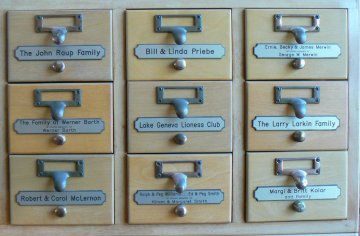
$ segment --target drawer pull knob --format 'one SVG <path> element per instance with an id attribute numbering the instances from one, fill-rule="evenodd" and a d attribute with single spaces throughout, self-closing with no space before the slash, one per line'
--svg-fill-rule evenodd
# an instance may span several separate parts
<path id="1" fill-rule="evenodd" d="M 185 134 L 181 133 L 177 134 L 174 138 L 174 142 L 179 145 L 183 145 L 185 144 L 187 140 L 187 136 Z"/>
<path id="2" fill-rule="evenodd" d="M 65 70 L 65 63 L 62 61 L 58 61 L 54 62 L 52 65 L 51 63 L 50 69 L 54 71 L 55 72 L 61 73 L 62 72 Z"/>
<path id="3" fill-rule="evenodd" d="M 54 136 L 53 139 L 55 143 L 55 144 L 60 145 L 64 145 L 66 142 L 66 136 L 62 134 L 58 134 Z"/>
<path id="4" fill-rule="evenodd" d="M 187 212 L 187 209 L 185 205 L 183 204 L 178 205 L 176 206 L 174 211 L 177 216 L 182 217 L 186 216 Z"/>
<path id="5" fill-rule="evenodd" d="M 294 202 L 293 202 L 292 206 L 295 211 L 300 213 L 305 211 L 306 207 L 306 205 L 304 201 L 298 200 Z"/>
<path id="6" fill-rule="evenodd" d="M 186 60 L 184 59 L 177 59 L 174 63 L 173 65 L 176 70 L 182 70 L 186 68 Z"/>
<path id="7" fill-rule="evenodd" d="M 67 208 L 64 206 L 59 206 L 55 208 L 54 211 L 55 215 L 59 217 L 65 217 L 67 214 Z"/>
<path id="8" fill-rule="evenodd" d="M 298 170 L 291 172 L 291 174 L 289 174 L 293 177 L 296 187 L 301 190 L 302 190 L 306 188 L 308 184 L 307 176 L 307 172 L 306 172 L 302 170 Z"/>
<path id="9" fill-rule="evenodd" d="M 320 102 L 320 87 L 318 86 L 276 86 L 274 87 L 275 91 L 275 97 L 274 95 L 275 100 L 275 104 L 290 104 L 295 112 L 295 116 L 300 119 L 304 118 L 306 114 L 307 110 L 307 104 L 319 104 Z M 306 89 L 310 89 L 311 91 L 311 97 L 300 98 L 296 97 L 284 97 L 283 92 L 285 90 L 304 90 Z"/>
<path id="10" fill-rule="evenodd" d="M 173 182 L 174 180 L 174 185 L 175 191 L 179 193 L 183 193 L 186 190 L 187 186 L 187 176 L 185 174 L 181 173 L 174 173 L 172 176 Z"/>
<path id="11" fill-rule="evenodd" d="M 185 15 L 156 15 L 155 18 L 155 32 L 161 33 L 168 32 L 166 33 L 171 33 L 173 37 L 176 44 L 181 45 L 185 44 L 187 40 L 187 33 L 190 32 L 201 32 L 202 30 L 202 18 L 201 14 L 187 14 Z M 167 26 L 163 24 L 164 17 L 165 18 L 193 18 L 193 25 L 189 26 Z"/>
<path id="12" fill-rule="evenodd" d="M 82 32 L 83 26 L 82 22 L 83 18 L 82 14 L 65 14 L 63 15 L 39 15 L 35 16 L 36 25 L 35 26 L 35 31 L 39 33 L 46 32 L 50 32 L 52 40 L 55 44 L 60 45 L 64 43 L 66 39 L 68 31 L 69 32 Z M 45 26 L 44 21 L 48 18 L 69 18 L 69 17 L 74 19 L 74 24 L 69 26 L 59 26 L 49 27 Z"/>
<path id="13" fill-rule="evenodd" d="M 189 103 L 186 99 L 182 99 L 178 98 L 180 99 L 175 99 L 173 100 L 173 104 L 175 108 L 176 113 L 179 118 L 181 119 L 186 118 L 189 112 Z"/>
<path id="14" fill-rule="evenodd" d="M 39 107 L 49 107 L 51 110 L 51 115 L 54 120 L 59 120 L 63 119 L 66 106 L 67 107 L 77 107 L 81 106 L 82 95 L 81 90 L 82 89 L 35 89 L 34 92 L 35 93 L 34 106 Z M 58 93 L 65 92 L 72 92 L 73 94 L 73 100 L 71 101 L 46 101 L 42 100 L 42 95 L 47 92 L 54 93 L 60 92 Z"/>
<path id="15" fill-rule="evenodd" d="M 73 177 L 83 177 L 84 175 L 84 161 L 82 160 L 64 160 L 42 159 L 38 159 L 37 162 L 37 176 L 40 177 L 51 177 L 53 181 L 55 191 L 60 192 L 64 192 L 66 188 L 68 178 Z M 75 170 L 73 171 L 57 170 L 51 170 L 46 171 L 46 163 L 50 164 L 51 163 L 74 163 L 75 165 Z"/>
<path id="16" fill-rule="evenodd" d="M 307 134 L 303 131 L 297 130 L 299 131 L 295 131 L 293 134 L 293 140 L 295 140 L 297 142 L 301 142 L 305 141 L 306 135 Z"/>
<path id="17" fill-rule="evenodd" d="M 294 69 L 302 69 L 304 68 L 306 63 L 305 60 L 306 59 L 300 58 L 295 58 L 297 59 L 293 60 L 292 65 Z"/>
<path id="18" fill-rule="evenodd" d="M 305 189 L 308 185 L 308 181 L 307 176 L 310 175 L 320 175 L 320 157 L 297 157 L 295 158 L 275 158 L 275 175 L 280 176 L 291 176 L 293 179 L 297 188 L 301 190 Z M 302 167 L 294 168 L 286 168 L 284 167 L 284 163 L 291 162 L 299 162 L 299 166 L 302 161 L 310 161 L 311 163 L 311 168 L 300 168 Z"/>

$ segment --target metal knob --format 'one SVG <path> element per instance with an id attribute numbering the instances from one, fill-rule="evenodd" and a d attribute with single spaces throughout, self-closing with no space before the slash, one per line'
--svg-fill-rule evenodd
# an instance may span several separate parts
<path id="1" fill-rule="evenodd" d="M 174 182 L 175 191 L 179 193 L 183 193 L 186 190 L 187 186 L 187 176 L 185 174 L 181 173 L 174 173 L 172 176 L 172 178 Z"/>
<path id="2" fill-rule="evenodd" d="M 173 64 L 174 68 L 177 70 L 182 70 L 186 68 L 186 60 L 184 59 L 177 59 Z"/>
<path id="3" fill-rule="evenodd" d="M 174 211 L 177 216 L 182 217 L 186 216 L 187 212 L 187 209 L 185 205 L 181 204 L 176 206 Z"/>
<path id="4" fill-rule="evenodd" d="M 304 118 L 306 114 L 307 108 L 306 106 L 307 104 L 305 100 L 298 98 L 291 98 L 289 101 L 289 102 L 292 106 L 294 110 L 295 114 L 296 117 L 300 119 Z"/>
<path id="5" fill-rule="evenodd" d="M 51 31 L 52 35 L 52 39 L 54 43 L 58 45 L 63 44 L 66 38 L 68 30 L 64 27 L 53 27 Z"/>
<path id="6" fill-rule="evenodd" d="M 181 119 L 185 118 L 188 115 L 189 109 L 188 107 L 189 103 L 186 99 L 182 99 L 178 98 L 180 99 L 174 99 L 173 104 L 175 106 L 175 110 L 178 117 Z"/>
<path id="7" fill-rule="evenodd" d="M 185 28 L 181 27 L 174 27 L 172 30 L 172 34 L 174 38 L 175 43 L 179 45 L 181 45 L 185 44 L 185 43 L 187 39 L 187 30 Z"/>
<path id="8" fill-rule="evenodd" d="M 174 142 L 179 145 L 183 145 L 185 144 L 187 140 L 187 136 L 185 134 L 181 133 L 177 134 L 174 138 Z"/>
<path id="9" fill-rule="evenodd" d="M 66 103 L 64 102 L 58 101 L 54 101 L 49 105 L 51 110 L 51 115 L 54 120 L 61 120 L 64 116 L 65 109 L 66 107 Z"/>
<path id="10" fill-rule="evenodd" d="M 295 69 L 302 69 L 304 68 L 306 63 L 305 64 L 305 59 L 301 58 L 296 58 L 296 59 L 292 61 L 292 67 Z"/>
<path id="11" fill-rule="evenodd" d="M 65 135 L 61 134 L 58 134 L 53 137 L 53 141 L 58 145 L 64 145 L 66 143 L 66 139 Z"/>
<path id="12" fill-rule="evenodd" d="M 54 212 L 56 216 L 61 217 L 65 217 L 67 213 L 67 210 L 65 206 L 59 206 L 52 211 Z"/>
<path id="13" fill-rule="evenodd" d="M 307 187 L 308 183 L 307 176 L 307 172 L 306 172 L 302 170 L 297 170 L 290 173 L 290 174 L 293 178 L 295 182 L 296 187 L 301 190 L 305 189 Z"/>
<path id="14" fill-rule="evenodd" d="M 297 130 L 299 131 L 295 131 L 293 134 L 293 140 L 297 142 L 301 142 L 305 141 L 306 135 L 307 134 L 303 131 Z"/>
<path id="15" fill-rule="evenodd" d="M 306 208 L 306 205 L 304 201 L 298 200 L 294 202 L 293 202 L 292 206 L 295 211 L 300 212 L 304 212 Z"/>
<path id="16" fill-rule="evenodd" d="M 53 63 L 50 67 L 50 69 L 56 72 L 60 72 L 59 73 L 64 71 L 65 69 L 65 63 L 62 61 L 57 61 Z"/>
<path id="17" fill-rule="evenodd" d="M 294 27 L 291 31 L 293 34 L 297 43 L 302 44 L 304 44 L 307 40 L 307 38 L 306 29 L 302 27 Z"/>
<path id="18" fill-rule="evenodd" d="M 62 192 L 65 191 L 67 184 L 67 180 L 70 176 L 68 172 L 62 171 L 55 171 L 51 173 L 51 176 L 53 180 L 55 190 L 58 192 Z"/>

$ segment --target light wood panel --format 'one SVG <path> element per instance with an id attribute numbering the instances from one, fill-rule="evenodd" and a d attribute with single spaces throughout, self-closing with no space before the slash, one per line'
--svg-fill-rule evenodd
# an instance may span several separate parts
<path id="1" fill-rule="evenodd" d="M 22 84 L 13 84 L 8 86 L 9 102 L 9 152 L 13 154 L 24 154 L 69 153 L 113 153 L 113 141 L 112 88 L 112 83 L 101 83 L 95 84 L 82 84 L 30 84 L 26 85 Z M 50 107 L 34 107 L 34 89 L 82 89 L 82 104 L 78 107 L 65 107 L 64 118 L 101 118 L 104 122 L 105 129 L 100 134 L 64 134 L 66 137 L 66 143 L 63 145 L 57 145 L 52 139 L 55 134 L 17 134 L 14 128 L 14 122 L 18 119 L 51 119 Z"/>
<path id="2" fill-rule="evenodd" d="M 208 10 L 200 9 L 198 10 L 130 10 L 126 12 L 127 30 L 126 29 L 127 47 L 127 79 L 130 80 L 232 80 L 231 31 L 231 10 Z M 180 71 L 174 69 L 173 64 L 176 59 L 139 59 L 135 56 L 134 51 L 138 44 L 174 44 L 174 39 L 170 33 L 158 33 L 154 31 L 155 24 L 154 20 L 154 16 L 160 14 L 168 15 L 181 14 L 202 14 L 202 32 L 188 32 L 186 44 L 221 44 L 225 49 L 225 56 L 221 59 L 186 59 L 186 68 Z M 183 25 L 183 19 L 176 19 L 175 24 Z"/>
<path id="3" fill-rule="evenodd" d="M 163 0 L 155 1 L 116 1 L 112 0 L 106 1 L 88 0 L 84 1 L 72 0 L 61 0 L 54 2 L 43 0 L 25 2 L 16 0 L 5 0 L 0 3 L 0 15 L 3 20 L 0 26 L 0 85 L 2 89 L 0 106 L 5 112 L 6 90 L 6 52 L 5 48 L 6 30 L 6 10 L 48 10 L 51 5 L 51 9 L 113 9 L 113 34 L 114 48 L 113 52 L 114 64 L 114 107 L 122 107 L 126 99 L 125 84 L 125 45 L 124 41 L 125 29 L 125 10 L 131 8 L 139 9 L 150 8 L 154 9 L 159 8 L 232 8 L 233 54 L 233 105 L 234 111 L 233 146 L 234 150 L 233 167 L 233 213 L 232 224 L 218 224 L 154 225 L 128 225 L 126 219 L 126 190 L 124 174 L 126 169 L 124 154 L 125 150 L 125 142 L 126 112 L 122 109 L 114 109 L 115 121 L 114 125 L 115 133 L 114 141 L 115 159 L 115 193 L 116 197 L 115 208 L 115 225 L 103 226 L 73 226 L 69 227 L 35 226 L 30 227 L 9 225 L 8 184 L 8 171 L 7 158 L 0 159 L 1 172 L 0 179 L 0 184 L 2 191 L 0 191 L 0 225 L 1 234 L 6 235 L 32 234 L 41 235 L 154 235 L 172 235 L 176 234 L 187 235 L 287 235 L 295 234 L 304 235 L 332 235 L 351 236 L 357 235 L 358 215 L 358 188 L 359 116 L 358 112 L 359 106 L 358 92 L 360 88 L 357 80 L 359 73 L 359 56 L 355 52 L 359 51 L 358 40 L 359 26 L 357 0 L 321 0 L 317 1 L 309 0 L 282 0 L 269 2 L 268 0 L 244 1 L 208 1 L 198 2 L 191 0 L 184 0 L 173 2 Z M 243 104 L 244 96 L 237 91 L 243 91 L 243 81 L 245 76 L 244 52 L 242 48 L 244 33 L 243 20 L 244 8 L 348 8 L 349 28 L 349 47 L 351 60 L 349 62 L 349 105 L 350 109 L 349 118 L 350 125 L 349 134 L 349 171 L 348 220 L 342 220 L 287 222 L 244 223 L 245 204 L 243 199 L 245 182 L 245 170 L 243 152 L 243 130 L 244 108 Z M 6 157 L 7 133 L 6 129 L 2 129 L 0 150 Z M 1 116 L 0 125 L 6 125 L 6 116 Z"/>
<path id="4" fill-rule="evenodd" d="M 113 169 L 113 155 L 49 155 L 45 156 L 39 155 L 35 156 L 19 155 L 12 155 L 10 158 L 10 191 L 11 223 L 18 225 L 69 225 L 92 224 L 113 224 L 114 220 Z M 62 160 L 84 160 L 84 177 L 68 177 L 66 191 L 93 190 L 102 190 L 106 195 L 106 200 L 103 205 L 99 205 L 93 206 L 89 205 L 85 206 L 65 206 L 68 212 L 66 216 L 61 218 L 58 217 L 52 212 L 57 206 L 20 206 L 16 201 L 16 195 L 21 191 L 54 191 L 53 183 L 50 177 L 37 177 L 37 159 Z M 54 164 L 58 170 L 63 170 L 62 162 Z"/>
<path id="5" fill-rule="evenodd" d="M 93 10 L 89 11 L 79 10 L 66 11 L 55 10 L 51 11 L 10 11 L 7 18 L 8 28 L 8 82 L 40 82 L 55 81 L 59 82 L 66 81 L 112 81 L 112 39 L 111 35 L 112 31 L 112 12 L 108 10 Z M 35 30 L 35 15 L 55 15 L 74 14 L 83 14 L 83 32 L 69 32 L 63 45 L 100 45 L 105 48 L 105 57 L 101 60 L 65 60 L 65 71 L 60 73 L 50 70 L 49 67 L 55 61 L 18 61 L 15 56 L 15 51 L 18 46 L 49 46 L 56 45 L 51 41 L 51 32 L 37 33 Z M 59 27 L 64 20 L 60 19 L 52 19 L 55 25 L 59 21 Z"/>
<path id="6" fill-rule="evenodd" d="M 231 152 L 231 142 L 232 133 L 231 108 L 232 105 L 231 100 L 231 82 L 173 82 L 135 82 L 128 82 L 128 153 L 162 153 L 193 152 Z M 225 121 L 225 127 L 221 131 L 211 132 L 137 132 L 134 124 L 138 117 L 176 117 L 174 106 L 170 104 L 156 104 L 156 86 L 173 86 L 178 87 L 199 86 L 203 86 L 204 98 L 203 104 L 189 104 L 189 112 L 188 117 L 193 117 L 200 116 L 204 117 L 209 116 L 221 116 Z M 176 144 L 172 139 L 179 133 L 184 133 L 187 137 L 187 142 L 183 145 Z M 186 98 L 190 95 L 185 93 L 192 90 L 179 91 L 175 98 Z"/>
<path id="7" fill-rule="evenodd" d="M 282 151 L 309 150 L 346 150 L 348 145 L 347 139 L 348 125 L 348 86 L 346 81 L 341 82 L 337 81 L 331 82 L 267 82 L 247 82 L 247 151 L 273 151 L 278 150 Z M 291 105 L 287 104 L 275 104 L 275 91 L 274 86 L 320 86 L 320 104 L 306 104 L 307 109 L 306 116 L 327 116 L 336 115 L 340 121 L 340 126 L 334 131 L 304 131 L 306 135 L 305 141 L 301 142 L 294 141 L 292 137 L 294 131 L 258 131 L 253 128 L 252 123 L 256 116 L 294 116 L 294 111 Z M 283 96 L 288 98 L 297 97 L 304 95 L 297 93 L 301 90 L 310 90 L 306 89 L 283 89 L 282 94 L 287 90 L 287 95 Z"/>
<path id="8" fill-rule="evenodd" d="M 281 221 L 312 220 L 347 219 L 347 177 L 348 173 L 347 164 L 347 152 L 342 151 L 336 152 L 287 152 L 247 153 L 247 210 L 246 208 L 247 221 L 252 222 Z M 301 158 L 303 157 L 320 157 L 320 175 L 307 175 L 308 185 L 337 185 L 340 189 L 340 196 L 335 200 L 302 200 L 306 203 L 306 208 L 304 212 L 298 213 L 291 208 L 291 204 L 295 201 L 257 201 L 254 197 L 254 192 L 257 187 L 272 186 L 295 186 L 294 182 L 291 176 L 275 176 L 275 158 Z M 292 168 L 297 169 L 304 165 L 296 167 L 297 162 Z"/>
<path id="9" fill-rule="evenodd" d="M 198 154 L 170 155 L 166 154 L 164 155 L 128 155 L 128 203 L 129 223 L 134 224 L 150 224 L 169 223 L 173 224 L 182 223 L 229 223 L 231 220 L 231 200 L 232 196 L 231 191 L 231 154 Z M 188 185 L 187 189 L 205 190 L 206 189 L 220 189 L 224 194 L 224 201 L 219 204 L 189 205 L 185 205 L 188 211 L 187 215 L 183 217 L 179 217 L 173 212 L 176 205 L 138 205 L 134 200 L 134 194 L 139 190 L 174 190 L 174 184 L 172 180 L 168 178 L 155 178 L 155 161 L 171 161 L 175 160 L 188 161 L 202 160 L 202 176 L 199 178 L 188 178 Z M 173 165 L 173 171 L 178 172 L 185 170 L 177 166 Z"/>
<path id="10" fill-rule="evenodd" d="M 348 79 L 348 54 L 347 11 L 344 9 L 295 9 L 255 9 L 246 11 L 246 72 L 247 80 L 272 80 L 311 79 L 319 80 L 320 79 Z M 305 59 L 307 65 L 302 69 L 293 69 L 291 65 L 292 59 L 257 59 L 252 51 L 257 43 L 296 43 L 292 34 L 288 32 L 274 32 L 274 14 L 320 14 L 320 32 L 311 32 L 307 33 L 307 43 L 319 43 L 338 44 L 341 49 L 341 55 L 336 59 Z M 303 25 L 303 19 L 292 20 L 295 25 L 298 21 L 299 25 Z"/>

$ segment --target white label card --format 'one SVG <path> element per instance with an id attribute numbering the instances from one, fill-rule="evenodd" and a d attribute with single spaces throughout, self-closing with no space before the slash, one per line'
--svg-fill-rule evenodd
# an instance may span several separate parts
<path id="1" fill-rule="evenodd" d="M 105 48 L 101 45 L 56 45 L 52 46 L 20 46 L 16 48 L 15 52 L 15 56 L 18 61 L 25 61 L 62 60 L 102 60 L 105 56 Z"/>
<path id="2" fill-rule="evenodd" d="M 180 59 L 178 58 L 187 59 L 221 59 L 225 54 L 225 48 L 220 44 L 186 44 L 182 45 L 172 44 L 139 44 L 135 49 L 135 54 L 138 59 Z"/>
<path id="3" fill-rule="evenodd" d="M 225 121 L 222 117 L 218 116 L 212 116 L 208 117 L 187 117 L 182 119 L 174 117 L 140 117 L 136 119 L 135 124 L 135 129 L 139 132 L 172 132 L 177 131 L 200 132 L 218 132 L 222 131 L 225 127 Z"/>
<path id="4" fill-rule="evenodd" d="M 310 58 L 308 59 L 315 58 L 337 58 L 340 56 L 341 52 L 340 46 L 336 44 L 287 44 L 265 43 L 258 43 L 254 48 L 254 55 L 258 58 Z"/>
<path id="5" fill-rule="evenodd" d="M 294 116 L 256 116 L 252 123 L 252 127 L 257 131 L 292 131 L 301 130 L 306 131 L 304 130 L 311 131 L 332 131 L 337 129 L 340 125 L 340 121 L 338 117 L 334 116 L 307 116 L 301 119 L 299 119 Z"/>
<path id="6" fill-rule="evenodd" d="M 307 186 L 305 189 L 301 190 L 296 187 L 282 186 L 263 186 L 257 187 L 254 191 L 254 198 L 258 201 L 281 201 L 304 200 L 322 200 L 337 199 L 341 193 L 341 189 L 336 185 L 315 185 L 311 186 Z"/>

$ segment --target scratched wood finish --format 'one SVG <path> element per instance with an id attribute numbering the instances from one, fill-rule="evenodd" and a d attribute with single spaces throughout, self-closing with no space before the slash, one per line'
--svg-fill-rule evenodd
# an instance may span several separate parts
<path id="1" fill-rule="evenodd" d="M 247 80 L 273 80 L 312 79 L 317 80 L 322 79 L 326 80 L 333 79 L 348 79 L 348 49 L 347 44 L 348 40 L 347 25 L 347 11 L 344 9 L 303 9 L 299 10 L 287 9 L 252 9 L 246 11 L 246 54 Z M 304 69 L 296 69 L 292 68 L 291 63 L 294 59 L 259 59 L 254 55 L 253 50 L 257 43 L 286 43 L 297 44 L 291 32 L 274 32 L 274 14 L 320 14 L 320 32 L 308 32 L 306 44 L 311 43 L 315 43 L 338 44 L 341 49 L 341 53 L 339 57 L 335 59 L 305 59 L 306 63 Z M 295 17 L 289 25 L 309 25 L 303 24 L 304 17 Z M 287 25 L 290 19 L 284 17 L 283 24 Z"/>
<path id="2" fill-rule="evenodd" d="M 314 152 L 273 152 L 255 153 L 251 152 L 247 153 L 246 161 L 247 173 L 247 210 L 246 208 L 247 221 L 252 222 L 281 221 L 314 220 L 347 219 L 347 152 L 343 151 L 323 152 Z M 307 175 L 308 186 L 315 185 L 337 185 L 340 189 L 340 196 L 334 200 L 304 200 L 306 207 L 304 212 L 299 213 L 293 210 L 291 204 L 295 201 L 257 201 L 254 197 L 254 192 L 257 187 L 272 186 L 295 186 L 294 182 L 291 176 L 275 176 L 275 158 L 290 158 L 294 159 L 304 157 L 320 157 L 320 175 Z M 290 168 L 301 169 L 307 163 L 295 162 Z M 311 194 L 310 190 L 305 193 L 299 193 L 299 195 L 304 195 Z M 284 161 L 284 169 L 286 169 L 285 164 L 293 161 Z"/>
<path id="3" fill-rule="evenodd" d="M 272 82 L 247 82 L 247 92 L 248 96 L 247 103 L 247 151 L 288 151 L 311 150 L 346 150 L 348 145 L 347 135 L 348 131 L 348 86 L 346 81 L 322 82 L 318 81 L 306 82 Z M 275 90 L 274 86 L 318 86 L 320 89 L 320 104 L 306 104 L 307 109 L 306 116 L 336 116 L 340 121 L 340 125 L 336 130 L 324 131 L 304 131 L 306 135 L 305 141 L 301 142 L 294 141 L 292 137 L 294 131 L 262 131 L 253 129 L 253 122 L 257 116 L 294 116 L 294 110 L 290 104 L 275 104 Z M 309 89 L 287 89 L 283 88 L 282 97 L 295 98 L 302 95 L 301 90 L 312 91 Z M 306 98 L 311 97 L 311 95 L 304 97 Z"/>
<path id="4" fill-rule="evenodd" d="M 167 153 L 190 152 L 231 152 L 232 149 L 231 144 L 232 137 L 231 104 L 231 82 L 210 82 L 206 81 L 200 82 L 171 82 L 167 81 L 161 82 L 146 82 L 130 81 L 128 85 L 128 153 Z M 177 117 L 174 106 L 170 104 L 157 104 L 156 89 L 157 86 L 172 87 L 203 86 L 203 92 L 204 98 L 203 104 L 189 104 L 189 112 L 188 117 L 201 117 L 214 116 L 221 117 L 225 122 L 225 126 L 221 131 L 209 132 L 139 132 L 135 129 L 135 121 L 140 117 Z M 179 145 L 174 142 L 174 137 L 179 133 L 184 133 L 187 137 L 187 142 L 183 145 Z M 179 91 L 173 98 L 196 97 L 185 93 L 195 89 L 184 89 Z M 168 93 L 165 88 L 164 94 Z M 166 96 L 172 98 L 171 94 Z M 151 145 L 148 144 L 151 139 Z"/>
<path id="5" fill-rule="evenodd" d="M 200 9 L 198 10 L 130 10 L 126 12 L 127 28 L 126 32 L 127 44 L 127 79 L 130 80 L 231 80 L 232 78 L 231 33 L 231 11 L 226 9 L 220 10 L 208 10 Z M 158 33 L 154 31 L 155 24 L 154 17 L 159 14 L 168 15 L 191 14 L 202 14 L 202 32 L 188 32 L 186 44 L 221 44 L 225 49 L 225 55 L 220 59 L 186 59 L 186 68 L 179 71 L 174 69 L 173 64 L 176 59 L 140 59 L 133 53 L 138 44 L 174 44 L 174 40 L 171 33 Z M 171 25 L 184 25 L 181 18 L 174 18 Z"/>
<path id="6" fill-rule="evenodd" d="M 69 81 L 112 81 L 112 25 L 111 21 L 112 17 L 112 12 L 108 10 L 95 11 L 91 10 L 86 11 L 82 10 L 63 11 L 57 10 L 51 11 L 9 11 L 7 20 L 8 24 L 8 82 L 47 82 L 52 81 L 56 82 Z M 105 50 L 105 57 L 100 60 L 65 60 L 65 71 L 60 73 L 50 70 L 50 66 L 55 61 L 18 61 L 15 56 L 15 51 L 18 46 L 49 46 L 56 45 L 51 41 L 51 32 L 37 33 L 35 30 L 35 15 L 65 15 L 67 14 L 83 14 L 83 32 L 68 32 L 66 39 L 63 45 L 101 45 Z M 53 24 L 61 27 L 62 18 L 52 19 Z M 50 19 L 44 19 L 44 25 L 46 25 Z"/>
<path id="7" fill-rule="evenodd" d="M 13 84 L 8 86 L 9 102 L 9 152 L 12 154 L 41 154 L 64 153 L 113 153 L 113 147 L 112 100 L 112 83 L 85 83 L 83 84 Z M 65 107 L 64 118 L 101 118 L 104 122 L 105 128 L 101 133 L 95 134 L 64 134 L 66 138 L 66 143 L 62 145 L 57 145 L 53 140 L 54 134 L 17 134 L 14 128 L 14 124 L 17 119 L 51 119 L 50 107 L 34 107 L 34 89 L 81 89 L 82 93 L 82 104 L 78 107 Z M 60 98 L 65 95 L 58 95 L 57 98 Z"/>
<path id="8" fill-rule="evenodd" d="M 8 10 L 44 10 L 55 9 L 113 9 L 113 44 L 114 108 L 115 121 L 114 125 L 115 179 L 115 224 L 103 227 L 95 226 L 73 226 L 69 227 L 39 226 L 26 227 L 22 226 L 11 227 L 9 219 L 8 165 L 7 150 L 7 122 L 5 116 L 1 116 L 0 123 L 1 130 L 0 135 L 0 150 L 4 158 L 0 158 L 0 213 L 1 235 L 22 235 L 26 234 L 47 235 L 173 235 L 275 235 L 323 235 L 355 236 L 358 229 L 358 187 L 359 117 L 359 84 L 357 79 L 359 74 L 359 55 L 353 52 L 359 51 L 358 36 L 360 29 L 358 18 L 359 11 L 356 0 L 302 0 L 288 0 L 270 1 L 266 0 L 222 1 L 208 1 L 198 2 L 191 0 L 184 0 L 172 2 L 162 0 L 154 1 L 117 1 L 113 0 L 105 1 L 88 0 L 84 1 L 68 0 L 51 1 L 47 0 L 30 1 L 26 2 L 17 0 L 5 0 L 0 2 L 0 15 L 3 20 L 0 24 L 0 86 L 2 93 L 0 93 L 0 111 L 7 111 L 7 98 L 6 87 L 7 73 L 5 68 L 7 64 L 5 47 L 6 43 L 6 14 Z M 157 9 L 172 8 L 231 8 L 233 61 L 233 133 L 233 183 L 232 220 L 230 224 L 223 224 L 149 225 L 127 225 L 127 207 L 126 180 L 125 176 L 126 170 L 125 152 L 126 142 L 126 96 L 125 69 L 126 65 L 125 56 L 125 9 L 143 9 L 146 8 Z M 348 218 L 344 220 L 310 221 L 287 222 L 245 223 L 245 167 L 244 156 L 245 96 L 237 91 L 244 91 L 245 69 L 244 30 L 244 8 L 348 8 L 349 46 L 351 60 L 349 60 L 349 130 L 348 191 Z"/>
<path id="9" fill-rule="evenodd" d="M 161 154 L 157 155 L 128 155 L 128 205 L 129 223 L 134 224 L 168 224 L 191 223 L 229 223 L 231 219 L 231 154 L 190 154 L 178 155 Z M 189 205 L 185 204 L 188 212 L 185 217 L 178 217 L 174 212 L 176 205 L 143 205 L 137 204 L 134 200 L 134 194 L 139 190 L 174 190 L 174 182 L 169 178 L 155 178 L 155 161 L 193 161 L 202 160 L 202 176 L 198 178 L 188 177 L 187 182 L 187 189 L 205 190 L 208 189 L 220 189 L 224 194 L 224 201 L 219 204 Z M 177 167 L 182 164 L 172 164 L 170 171 L 177 172 L 182 172 L 184 167 Z"/>
<path id="10" fill-rule="evenodd" d="M 109 224 L 113 224 L 114 220 L 113 171 L 113 155 L 94 155 L 89 155 L 10 155 L 10 187 L 11 223 L 18 225 L 54 225 Z M 48 160 L 84 160 L 84 177 L 68 177 L 67 182 L 66 191 L 101 190 L 106 194 L 106 200 L 103 205 L 73 206 L 65 206 L 68 212 L 66 216 L 61 218 L 56 216 L 53 211 L 57 206 L 20 206 L 16 201 L 16 195 L 21 191 L 54 191 L 54 186 L 51 177 L 41 177 L 37 176 L 37 159 Z M 56 163 L 51 166 L 54 171 L 69 170 L 61 163 Z"/>

